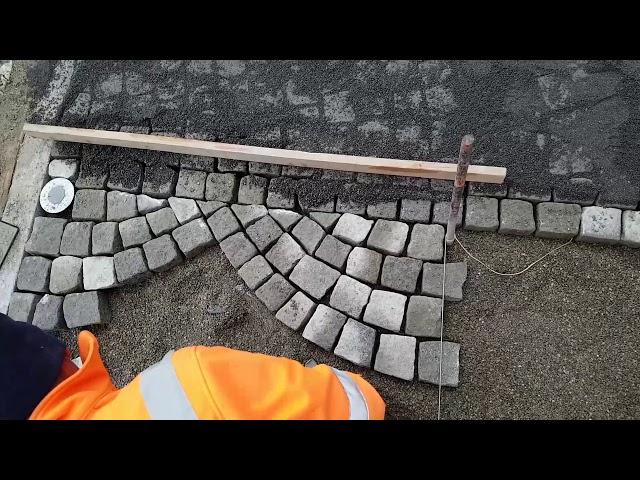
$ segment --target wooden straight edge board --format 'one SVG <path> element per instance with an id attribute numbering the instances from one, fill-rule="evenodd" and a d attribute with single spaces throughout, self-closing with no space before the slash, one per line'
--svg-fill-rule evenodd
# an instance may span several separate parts
<path id="1" fill-rule="evenodd" d="M 457 164 L 433 162 L 390 159 L 336 154 L 318 153 L 214 142 L 144 134 L 32 124 L 26 123 L 22 129 L 25 134 L 35 137 L 60 141 L 83 143 L 162 151 L 167 152 L 291 166 L 358 172 L 363 173 L 455 180 Z M 467 181 L 502 184 L 506 175 L 506 168 L 500 167 L 471 165 L 468 170 Z"/>

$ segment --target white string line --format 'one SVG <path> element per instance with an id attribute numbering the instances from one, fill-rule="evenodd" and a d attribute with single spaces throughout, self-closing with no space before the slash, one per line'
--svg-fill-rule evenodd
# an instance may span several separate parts
<path id="1" fill-rule="evenodd" d="M 488 265 L 483 261 L 479 259 L 469 252 L 456 236 L 454 235 L 455 240 L 469 257 L 470 257 L 482 265 L 491 272 L 497 275 L 504 276 L 516 276 L 524 273 L 527 271 L 539 262 L 551 254 L 567 245 L 572 242 L 573 242 L 573 238 L 561 245 L 551 250 L 527 266 L 527 267 L 520 271 L 512 273 L 505 273 L 499 272 L 494 269 Z M 446 241 L 445 243 L 445 252 L 446 250 Z"/>
<path id="2" fill-rule="evenodd" d="M 441 416 L 441 411 L 442 369 L 443 343 L 443 334 L 444 314 L 445 292 L 446 272 L 447 250 L 447 243 L 445 240 L 444 245 L 443 267 L 442 286 L 441 309 L 440 347 L 439 366 L 438 398 L 438 408 L 437 419 L 440 420 Z"/>

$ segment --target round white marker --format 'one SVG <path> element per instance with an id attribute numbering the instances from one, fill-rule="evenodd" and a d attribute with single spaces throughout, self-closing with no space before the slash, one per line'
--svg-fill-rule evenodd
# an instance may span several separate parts
<path id="1" fill-rule="evenodd" d="M 63 211 L 72 204 L 74 196 L 74 186 L 68 179 L 62 178 L 54 178 L 45 185 L 42 190 L 40 196 L 40 204 L 44 211 L 48 213 L 58 213 Z"/>

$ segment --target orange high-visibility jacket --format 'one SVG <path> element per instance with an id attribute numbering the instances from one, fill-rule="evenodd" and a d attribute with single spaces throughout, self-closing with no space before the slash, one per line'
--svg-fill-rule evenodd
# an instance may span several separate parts
<path id="1" fill-rule="evenodd" d="M 88 331 L 82 331 L 77 339 L 83 365 L 78 371 L 54 388 L 37 406 L 29 419 L 371 419 L 384 419 L 385 404 L 374 388 L 360 376 L 321 365 L 311 368 L 289 359 L 239 351 L 223 347 L 187 347 L 167 354 L 162 361 L 147 369 L 122 389 L 115 388 L 100 356 L 97 339 Z"/>

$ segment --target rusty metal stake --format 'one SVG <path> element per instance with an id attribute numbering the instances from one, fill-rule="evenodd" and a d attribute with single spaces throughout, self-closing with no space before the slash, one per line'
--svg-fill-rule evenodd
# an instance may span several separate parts
<path id="1" fill-rule="evenodd" d="M 455 231 L 461 203 L 463 195 L 467 172 L 473 151 L 474 141 L 473 135 L 465 135 L 462 140 L 459 153 L 459 158 L 450 207 L 450 213 L 447 225 L 446 236 L 446 241 L 447 245 L 453 244 L 455 236 Z"/>

